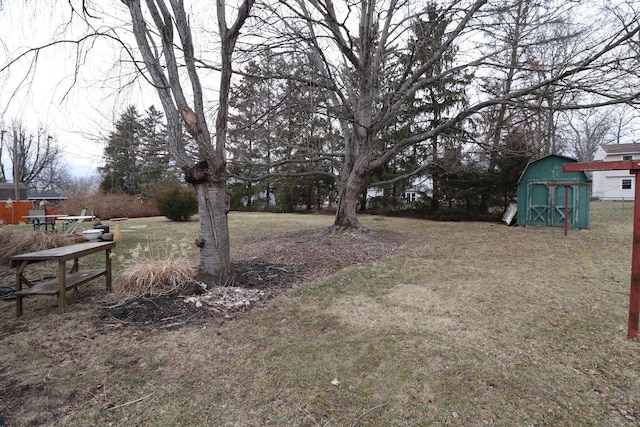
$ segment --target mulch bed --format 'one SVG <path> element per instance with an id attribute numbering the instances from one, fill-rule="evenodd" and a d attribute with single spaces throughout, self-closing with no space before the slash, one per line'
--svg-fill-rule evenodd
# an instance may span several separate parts
<path id="1" fill-rule="evenodd" d="M 187 283 L 180 292 L 152 297 L 141 297 L 129 300 L 122 303 L 102 306 L 101 319 L 112 317 L 122 322 L 141 325 L 171 326 L 214 318 L 221 319 L 234 319 L 254 307 L 262 305 L 291 288 L 300 281 L 301 275 L 299 270 L 262 262 L 250 261 L 232 263 L 232 280 L 228 286 L 210 286 L 196 280 L 192 283 Z"/>
<path id="2" fill-rule="evenodd" d="M 103 320 L 111 319 L 128 324 L 168 327 L 189 323 L 214 319 L 222 321 L 236 318 L 255 307 L 264 305 L 274 298 L 307 281 L 320 279 L 348 266 L 366 264 L 393 254 L 395 250 L 405 239 L 404 235 L 379 232 L 345 232 L 338 235 L 316 230 L 312 230 L 285 236 L 249 239 L 244 244 L 251 249 L 243 254 L 245 259 L 232 263 L 232 279 L 223 286 L 215 286 L 205 277 L 196 278 L 194 282 L 186 284 L 180 292 L 153 297 L 141 297 L 117 303 L 103 304 L 99 317 Z"/>

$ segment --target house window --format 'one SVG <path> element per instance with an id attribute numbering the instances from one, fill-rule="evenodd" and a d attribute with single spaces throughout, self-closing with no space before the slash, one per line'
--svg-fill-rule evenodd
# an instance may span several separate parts
<path id="1" fill-rule="evenodd" d="M 416 200 L 416 194 L 414 193 L 406 192 L 404 196 L 406 201 L 409 202 L 415 202 Z"/>
<path id="2" fill-rule="evenodd" d="M 632 155 L 623 155 L 622 158 L 623 161 L 632 160 L 633 160 Z"/>
<path id="3" fill-rule="evenodd" d="M 632 180 L 630 179 L 624 179 L 622 180 L 622 184 L 621 188 L 624 190 L 627 189 L 631 189 L 632 187 Z"/>

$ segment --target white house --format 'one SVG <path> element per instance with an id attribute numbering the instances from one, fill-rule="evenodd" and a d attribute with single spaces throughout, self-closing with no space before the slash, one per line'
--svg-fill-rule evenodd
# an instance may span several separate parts
<path id="1" fill-rule="evenodd" d="M 592 197 L 602 200 L 634 200 L 634 185 L 635 177 L 627 170 L 609 170 L 605 171 L 592 171 Z M 611 144 L 601 145 L 597 150 L 594 156 L 594 160 L 610 161 L 631 160 L 640 159 L 640 144 L 633 143 L 629 144 Z"/>
<path id="2" fill-rule="evenodd" d="M 430 176 L 414 176 L 410 184 L 404 191 L 403 196 L 405 203 L 410 204 L 421 201 L 424 195 L 431 197 L 432 193 L 432 180 Z M 384 196 L 384 188 L 380 187 L 369 187 L 367 190 L 367 204 L 373 199 Z"/>

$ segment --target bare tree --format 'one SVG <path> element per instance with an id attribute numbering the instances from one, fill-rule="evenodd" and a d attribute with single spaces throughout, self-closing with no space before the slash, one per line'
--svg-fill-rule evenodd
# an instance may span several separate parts
<path id="1" fill-rule="evenodd" d="M 490 18 L 492 24 L 481 29 L 497 54 L 490 63 L 492 73 L 479 77 L 484 92 L 490 97 L 496 98 L 511 93 L 514 88 L 534 85 L 539 82 L 547 80 L 570 63 L 573 49 L 582 36 L 584 29 L 572 22 L 572 4 L 565 3 L 553 8 L 542 7 L 547 2 L 536 0 L 514 0 L 513 6 L 500 11 Z M 525 131 L 526 139 L 525 143 L 533 157 L 562 152 L 564 148 L 561 140 L 558 136 L 559 107 L 575 100 L 571 88 L 555 85 L 545 85 L 533 92 L 528 103 L 503 103 L 489 107 L 483 117 L 488 120 L 491 130 L 487 139 L 488 146 L 497 149 L 502 146 L 515 127 Z"/>
<path id="2" fill-rule="evenodd" d="M 215 125 L 215 134 L 211 134 L 205 113 L 205 105 L 188 15 L 181 0 L 146 0 L 144 12 L 140 0 L 122 0 L 129 10 L 135 40 L 145 67 L 143 71 L 153 83 L 161 102 L 167 121 L 170 149 L 174 158 L 185 173 L 185 180 L 196 187 L 200 219 L 200 235 L 196 242 L 201 252 L 201 266 L 218 281 L 226 281 L 229 271 L 229 237 L 228 233 L 226 184 L 227 178 L 225 149 L 228 113 L 228 102 L 232 72 L 232 57 L 240 31 L 249 15 L 254 0 L 244 0 L 236 12 L 235 20 L 230 27 L 227 21 L 227 6 L 224 0 L 217 0 L 216 5 L 220 43 L 220 75 L 218 109 Z M 197 144 L 198 159 L 195 165 L 186 151 L 182 136 L 183 122 L 190 135 Z"/>
<path id="3" fill-rule="evenodd" d="M 227 220 L 226 169 L 225 150 L 229 94 L 232 74 L 232 58 L 240 30 L 249 16 L 254 0 L 242 0 L 237 8 L 227 5 L 225 0 L 216 0 L 217 30 L 219 41 L 219 65 L 204 64 L 203 58 L 197 58 L 189 15 L 183 0 L 124 0 L 107 9 L 103 3 L 86 0 L 69 0 L 69 17 L 49 43 L 21 50 L 0 67 L 0 73 L 5 73 L 18 62 L 27 62 L 29 76 L 24 77 L 24 82 L 36 72 L 41 50 L 67 44 L 76 50 L 76 72 L 82 68 L 85 58 L 90 57 L 94 43 L 104 40 L 114 42 L 123 53 L 120 63 L 122 85 L 141 77 L 152 85 L 160 99 L 167 123 L 170 152 L 176 163 L 184 171 L 185 177 L 197 190 L 200 218 L 200 236 L 195 240 L 201 251 L 201 264 L 204 270 L 217 280 L 225 281 L 229 271 L 229 241 Z M 205 110 L 215 103 L 205 97 L 199 74 L 203 68 L 209 73 L 217 72 L 219 78 L 215 132 Z M 185 128 L 193 143 L 188 143 L 183 136 Z M 197 51 L 209 50 L 208 46 Z M 74 78 L 70 90 L 76 82 Z"/>
<path id="4" fill-rule="evenodd" d="M 41 127 L 34 133 L 28 131 L 20 122 L 15 121 L 10 130 L 6 132 L 2 139 L 13 169 L 15 179 L 22 183 L 26 184 L 28 188 L 40 191 L 52 189 L 52 175 L 60 175 L 64 168 L 61 162 L 60 150 L 55 137 L 51 136 L 45 128 Z M 0 160 L 0 168 L 3 172 L 7 169 Z"/>
<path id="5" fill-rule="evenodd" d="M 571 112 L 567 114 L 567 131 L 564 133 L 570 149 L 579 161 L 584 162 L 592 161 L 598 147 L 603 144 L 611 143 L 615 141 L 615 120 L 614 113 L 611 109 L 607 110 L 599 110 L 592 109 L 576 112 Z"/>
<path id="6" fill-rule="evenodd" d="M 5 135 L 7 132 L 2 124 L 0 124 L 0 182 L 4 182 L 3 183 L 7 181 L 6 171 L 5 170 L 4 163 L 2 162 L 3 154 L 5 143 L 4 144 L 5 139 Z"/>
<path id="7" fill-rule="evenodd" d="M 589 93 L 582 104 L 601 105 L 635 100 L 639 92 L 636 86 L 626 85 L 614 91 L 605 91 L 605 78 L 620 78 L 638 63 L 626 54 L 628 45 L 635 42 L 639 30 L 638 13 L 630 8 L 627 15 L 619 14 L 620 22 L 582 32 L 583 36 L 574 42 L 570 57 L 562 59 L 561 63 L 547 61 L 549 56 L 539 55 L 540 62 L 523 63 L 518 56 L 522 46 L 509 50 L 509 45 L 494 45 L 481 30 L 500 12 L 505 19 L 524 16 L 522 7 L 552 9 L 545 3 L 530 1 L 454 0 L 439 3 L 439 15 L 426 17 L 427 9 L 402 0 L 365 0 L 355 3 L 336 0 L 298 0 L 270 6 L 269 13 L 280 16 L 279 25 L 285 25 L 292 41 L 286 48 L 292 50 L 303 47 L 308 54 L 314 73 L 309 72 L 307 81 L 332 91 L 330 110 L 340 124 L 344 141 L 339 176 L 339 202 L 334 226 L 338 228 L 360 227 L 356 213 L 358 196 L 370 185 L 367 181 L 370 172 L 386 164 L 408 148 L 462 125 L 466 119 L 494 106 L 516 105 L 525 110 L 547 112 L 549 103 L 555 104 L 553 96 L 561 88 L 568 92 Z M 510 69 L 516 63 L 529 69 L 528 76 L 537 75 L 535 79 L 515 79 L 494 93 L 478 92 L 477 98 L 435 127 L 409 135 L 377 153 L 374 149 L 382 130 L 392 122 L 415 93 L 454 73 L 464 72 L 489 79 L 498 72 Z M 400 57 L 413 58 L 410 48 L 419 49 L 405 43 L 409 28 L 418 18 L 428 22 L 447 21 L 446 39 L 417 68 L 398 61 Z M 460 55 L 448 67 L 432 72 L 442 55 L 453 46 L 460 47 Z M 500 60 L 505 54 L 517 56 L 511 63 Z M 538 26 L 551 25 L 550 18 L 539 22 Z M 566 14 L 571 13 L 570 7 L 560 9 Z M 575 103 L 564 108 L 579 108 Z"/>
<path id="8" fill-rule="evenodd" d="M 638 116 L 636 111 L 624 105 L 597 109 L 593 108 L 566 112 L 564 114 L 564 124 L 562 136 L 568 143 L 568 147 L 578 160 L 585 162 L 592 161 L 598 147 L 604 144 L 636 143 L 637 127 Z"/>
<path id="9" fill-rule="evenodd" d="M 95 193 L 99 190 L 100 178 L 98 174 L 82 177 L 73 177 L 69 176 L 63 179 L 61 182 L 62 191 L 68 194 L 83 195 L 91 195 Z"/>
<path id="10" fill-rule="evenodd" d="M 51 192 L 57 193 L 64 192 L 68 182 L 72 179 L 68 165 L 64 161 L 60 160 L 46 166 L 36 178 L 32 181 L 32 185 L 35 191 L 44 193 Z"/>
<path id="11" fill-rule="evenodd" d="M 631 107 L 628 105 L 623 105 L 616 108 L 614 116 L 615 117 L 614 134 L 614 138 L 612 142 L 618 144 L 628 142 L 637 142 L 637 135 L 640 128 L 640 115 L 636 108 Z"/>

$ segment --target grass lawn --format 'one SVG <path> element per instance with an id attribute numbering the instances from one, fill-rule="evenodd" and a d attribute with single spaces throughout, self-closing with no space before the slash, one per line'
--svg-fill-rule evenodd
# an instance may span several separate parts
<path id="1" fill-rule="evenodd" d="M 564 233 L 562 229 L 528 229 L 492 223 L 442 222 L 367 216 L 360 218 L 371 229 L 365 250 L 373 244 L 385 245 L 390 236 L 401 236 L 402 242 L 389 256 L 344 267 L 301 284 L 267 304 L 231 321 L 215 320 L 171 328 L 133 326 L 98 316 L 99 306 L 105 292 L 102 286 L 87 286 L 69 299 L 67 313 L 58 316 L 54 297 L 25 299 L 25 316 L 15 320 L 14 302 L 0 302 L 0 413 L 7 425 L 106 426 L 473 426 L 640 426 L 640 343 L 626 340 L 631 258 L 633 205 L 592 203 L 591 229 Z M 230 212 L 229 219 L 233 259 L 252 259 L 268 252 L 284 257 L 296 254 L 296 241 L 310 240 L 333 222 L 329 216 Z M 128 220 L 122 224 L 124 237 L 116 249 L 115 274 L 138 244 L 153 258 L 177 251 L 197 259 L 194 245 L 198 222 L 172 223 L 162 218 Z M 329 243 L 318 250 L 315 263 L 327 262 L 322 254 L 332 250 Z M 341 235 L 334 239 L 363 239 L 357 235 Z"/>

